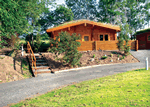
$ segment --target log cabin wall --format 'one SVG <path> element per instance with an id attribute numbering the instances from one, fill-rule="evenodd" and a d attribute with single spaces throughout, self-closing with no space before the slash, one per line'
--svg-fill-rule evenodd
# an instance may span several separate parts
<path id="1" fill-rule="evenodd" d="M 94 37 L 93 37 L 95 41 L 100 41 L 100 35 L 104 35 L 103 36 L 103 41 L 105 41 L 104 37 L 105 38 L 104 36 L 107 35 L 108 35 L 108 41 L 113 40 L 117 40 L 117 36 L 116 31 L 109 29 L 101 27 L 95 27 L 93 31 L 93 33 Z"/>
<path id="2" fill-rule="evenodd" d="M 80 40 L 83 41 L 84 41 L 84 37 L 87 36 L 88 36 L 89 41 L 100 41 L 100 35 L 103 35 L 103 40 L 104 39 L 103 41 L 105 41 L 104 37 L 106 35 L 108 35 L 108 41 L 113 40 L 117 40 L 117 36 L 116 31 L 109 29 L 101 27 L 90 25 L 88 24 L 84 25 L 86 24 L 82 24 L 80 25 L 74 26 L 63 29 L 56 31 L 54 31 L 52 32 L 54 36 L 51 36 L 54 38 L 59 35 L 60 32 L 62 31 L 66 31 L 72 35 L 72 33 L 76 33 L 78 35 L 80 34 L 82 39 Z"/>
<path id="3" fill-rule="evenodd" d="M 150 49 L 150 38 L 149 40 L 150 36 L 150 32 L 146 32 L 138 35 L 136 35 L 136 40 L 138 40 L 139 49 Z"/>

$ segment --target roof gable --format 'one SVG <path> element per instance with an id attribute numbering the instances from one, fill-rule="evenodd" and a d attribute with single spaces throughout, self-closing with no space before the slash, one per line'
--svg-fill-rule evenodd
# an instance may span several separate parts
<path id="1" fill-rule="evenodd" d="M 59 30 L 70 27 L 75 26 L 82 24 L 86 24 L 84 23 L 89 24 L 96 26 L 107 28 L 118 31 L 120 31 L 120 27 L 115 25 L 108 24 L 97 22 L 86 20 L 78 20 L 76 21 L 72 21 L 65 23 L 53 28 L 47 29 L 46 32 L 50 32 Z"/>
<path id="2" fill-rule="evenodd" d="M 150 32 L 150 28 L 146 29 L 144 29 L 136 32 L 134 35 L 138 35 L 143 33 Z"/>

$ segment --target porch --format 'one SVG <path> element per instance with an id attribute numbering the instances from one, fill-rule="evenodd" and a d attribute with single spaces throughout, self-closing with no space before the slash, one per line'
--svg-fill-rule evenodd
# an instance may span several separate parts
<path id="1" fill-rule="evenodd" d="M 78 41 L 82 44 L 81 45 L 78 49 L 78 51 L 82 51 L 93 50 L 100 50 L 98 49 L 103 50 L 118 50 L 118 45 L 117 47 L 118 40 L 112 40 L 110 41 Z M 138 40 L 130 40 L 129 43 L 129 45 L 127 45 L 132 47 L 129 49 L 133 50 L 136 50 L 137 52 L 138 48 Z M 125 42 L 124 43 L 125 45 Z"/>

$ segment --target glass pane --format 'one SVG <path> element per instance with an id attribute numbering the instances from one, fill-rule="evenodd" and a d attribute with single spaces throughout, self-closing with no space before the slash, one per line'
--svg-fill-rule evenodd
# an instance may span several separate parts
<path id="1" fill-rule="evenodd" d="M 78 34 L 79 37 L 80 35 L 80 40 L 82 40 L 82 38 L 81 34 Z"/>
<path id="2" fill-rule="evenodd" d="M 103 35 L 100 35 L 100 41 L 103 41 Z"/>
<path id="3" fill-rule="evenodd" d="M 148 41 L 150 41 L 150 34 L 148 37 Z"/>
<path id="4" fill-rule="evenodd" d="M 105 35 L 105 41 L 108 41 L 108 35 Z"/>
<path id="5" fill-rule="evenodd" d="M 89 41 L 89 37 L 88 36 L 84 36 L 84 41 Z"/>

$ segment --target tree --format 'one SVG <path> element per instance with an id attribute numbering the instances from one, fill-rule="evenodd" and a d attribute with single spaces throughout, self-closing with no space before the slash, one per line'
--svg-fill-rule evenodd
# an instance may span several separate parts
<path id="1" fill-rule="evenodd" d="M 49 40 L 50 38 L 47 33 L 43 33 L 45 34 L 41 34 L 41 40 Z"/>
<path id="2" fill-rule="evenodd" d="M 3 38 L 8 38 L 10 39 L 12 35 L 16 36 L 16 34 L 21 35 L 25 33 L 32 33 L 34 28 L 38 26 L 37 22 L 41 13 L 48 9 L 45 4 L 45 3 L 50 4 L 52 3 L 52 0 L 2 0 L 0 3 L 0 23 L 1 27 L 0 25 L 1 36 L 0 34 L 1 39 L 0 43 L 0 47 L 2 47 L 1 43 L 3 43 L 7 44 L 6 40 Z"/>
<path id="3" fill-rule="evenodd" d="M 118 38 L 118 43 L 117 44 L 119 51 L 123 51 L 124 49 L 124 41 L 122 33 L 121 33 Z"/>
<path id="4" fill-rule="evenodd" d="M 150 21 L 150 1 L 148 0 L 146 0 L 145 4 L 144 8 L 145 7 L 143 11 L 143 14 L 144 12 L 146 16 L 145 19 L 146 23 L 148 26 L 149 28 L 150 24 L 149 25 Z"/>
<path id="5" fill-rule="evenodd" d="M 96 19 L 96 15 L 97 9 L 96 11 L 97 5 L 97 4 L 96 0 L 65 0 L 66 5 L 71 9 L 74 15 L 74 19 L 88 19 L 92 20 Z"/>
<path id="6" fill-rule="evenodd" d="M 98 11 L 97 15 L 98 19 L 98 21 L 103 22 L 111 23 L 112 24 L 116 24 L 117 23 L 116 18 L 118 21 L 118 17 L 117 16 L 119 15 L 123 15 L 123 14 L 120 10 L 120 8 L 121 2 L 118 0 L 119 1 L 115 0 L 99 0 Z"/>
<path id="7" fill-rule="evenodd" d="M 41 35 L 39 34 L 36 35 L 36 40 L 35 51 L 38 52 L 41 45 Z"/>
<path id="8" fill-rule="evenodd" d="M 60 5 L 55 9 L 57 10 L 52 11 L 47 12 L 49 13 L 45 13 L 43 17 L 42 16 L 40 21 L 39 19 L 39 23 L 41 24 L 43 30 L 45 30 L 49 27 L 53 25 L 55 25 L 55 26 L 65 22 L 68 21 L 69 21 L 73 20 L 74 16 L 74 15 L 71 10 L 71 9 L 68 8 L 62 5 Z"/>
<path id="9" fill-rule="evenodd" d="M 50 43 L 54 44 L 53 45 L 49 51 L 54 53 L 57 54 L 65 53 L 64 57 L 60 60 L 64 60 L 64 64 L 68 64 L 70 66 L 75 66 L 79 64 L 80 59 L 82 55 L 82 54 L 78 52 L 77 48 L 81 45 L 80 42 L 75 41 L 80 39 L 80 36 L 77 36 L 75 33 L 71 35 L 67 32 L 62 32 L 58 34 L 60 35 L 56 37 L 56 39 L 55 41 L 52 37 L 50 40 Z"/>

